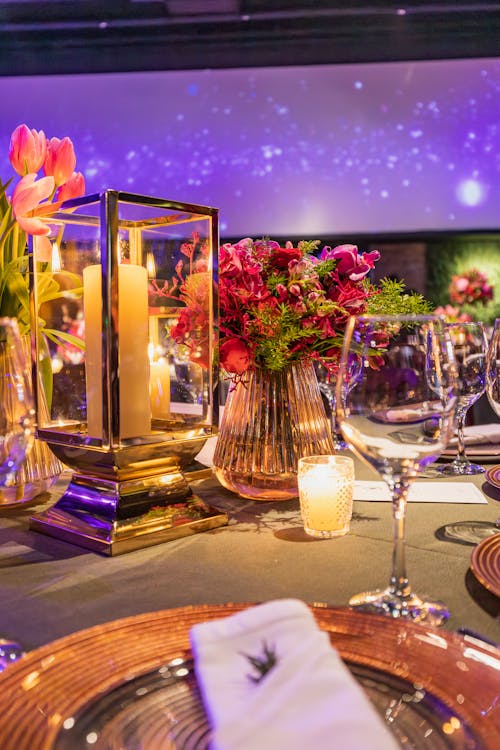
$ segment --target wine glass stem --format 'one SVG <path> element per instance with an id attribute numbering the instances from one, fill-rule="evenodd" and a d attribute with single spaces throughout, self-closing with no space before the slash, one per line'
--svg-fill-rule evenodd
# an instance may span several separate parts
<path id="1" fill-rule="evenodd" d="M 457 456 L 455 460 L 460 463 L 466 463 L 467 459 L 465 451 L 464 428 L 467 410 L 457 412 Z"/>
<path id="2" fill-rule="evenodd" d="M 393 533 L 392 573 L 389 588 L 392 593 L 401 598 L 406 597 L 411 593 L 411 589 L 406 572 L 405 539 L 405 526 L 407 499 L 409 484 L 400 480 L 392 483 Z"/>

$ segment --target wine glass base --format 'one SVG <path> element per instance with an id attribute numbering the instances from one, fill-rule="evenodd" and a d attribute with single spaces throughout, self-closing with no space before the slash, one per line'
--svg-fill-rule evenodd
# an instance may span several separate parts
<path id="1" fill-rule="evenodd" d="M 438 471 L 440 475 L 447 476 L 467 476 L 480 474 L 485 472 L 485 467 L 478 464 L 475 464 L 468 461 L 466 462 L 455 462 L 439 467 Z"/>
<path id="2" fill-rule="evenodd" d="M 450 612 L 442 602 L 423 599 L 412 593 L 405 597 L 398 596 L 389 589 L 358 593 L 349 600 L 349 605 L 359 611 L 374 614 L 381 614 L 395 619 L 399 618 L 436 627 L 442 625 L 450 617 Z"/>

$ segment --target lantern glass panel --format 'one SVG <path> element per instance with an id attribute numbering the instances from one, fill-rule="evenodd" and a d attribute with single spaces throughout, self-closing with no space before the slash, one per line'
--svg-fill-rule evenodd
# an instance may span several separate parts
<path id="1" fill-rule="evenodd" d="M 217 420 L 213 358 L 215 322 L 214 291 L 214 248 L 218 245 L 216 209 L 110 191 L 68 202 L 50 220 L 51 260 L 42 259 L 38 242 L 34 245 L 33 282 L 33 303 L 40 322 L 34 334 L 39 402 L 44 398 L 48 404 L 48 418 L 43 419 L 38 409 L 38 428 L 40 436 L 48 441 L 106 449 L 210 434 Z"/>

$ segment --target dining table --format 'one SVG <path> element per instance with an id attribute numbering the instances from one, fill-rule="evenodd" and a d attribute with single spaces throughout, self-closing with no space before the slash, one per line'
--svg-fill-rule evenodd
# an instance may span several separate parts
<path id="1" fill-rule="evenodd" d="M 306 605 L 351 674 L 338 696 L 344 695 L 354 677 L 400 748 L 495 750 L 500 729 L 497 700 L 500 693 L 498 551 L 484 574 L 473 555 L 489 540 L 500 541 L 497 524 L 500 514 L 500 466 L 485 464 L 485 473 L 464 477 L 438 477 L 433 467 L 414 483 L 407 510 L 406 552 L 409 578 L 415 590 L 447 604 L 451 617 L 442 628 L 428 627 L 377 614 L 361 613 L 347 606 L 352 594 L 387 585 L 392 565 L 392 509 L 376 473 L 346 450 L 341 453 L 354 458 L 356 484 L 350 532 L 336 538 L 318 538 L 305 534 L 298 499 L 262 501 L 243 498 L 222 487 L 204 458 L 184 470 L 194 493 L 227 516 L 227 525 L 110 557 L 30 529 L 29 517 L 58 501 L 72 475 L 66 469 L 48 491 L 29 502 L 0 508 L 0 651 L 5 666 L 0 678 L 0 746 L 6 750 L 59 750 L 128 748 L 207 750 L 212 730 L 190 635 L 196 627 L 214 624 L 260 604 L 284 607 Z M 251 738 L 267 724 L 252 714 L 247 727 L 251 748 L 276 747 Z M 225 714 L 238 735 L 245 727 L 246 700 L 241 696 L 239 711 Z M 26 656 L 9 664 L 9 641 L 17 642 Z M 343 711 L 330 701 L 332 726 L 345 725 Z M 279 713 L 283 727 L 289 732 L 287 707 L 286 694 Z M 299 663 L 305 678 L 316 682 L 307 664 Z M 355 700 L 348 710 L 367 717 Z M 219 655 L 227 655 L 227 643 L 217 643 Z M 347 734 L 364 725 L 353 719 Z M 223 710 L 227 702 L 222 694 L 217 699 Z M 235 695 L 230 677 L 228 698 Z"/>
<path id="2" fill-rule="evenodd" d="M 190 605 L 258 602 L 291 597 L 335 607 L 347 606 L 351 595 L 387 585 L 390 573 L 392 546 L 392 513 L 390 501 L 355 500 L 349 534 L 337 538 L 319 539 L 304 533 L 298 498 L 276 501 L 259 501 L 242 498 L 221 486 L 208 467 L 196 465 L 186 474 L 195 493 L 214 507 L 228 513 L 228 525 L 113 557 L 109 557 L 29 529 L 29 516 L 55 502 L 69 482 L 70 473 L 65 470 L 50 490 L 29 503 L 0 508 L 0 636 L 18 642 L 26 652 L 79 630 L 127 616 Z M 439 496 L 431 502 L 408 502 L 406 529 L 406 554 L 409 579 L 415 591 L 444 602 L 451 612 L 445 630 L 467 629 L 490 641 L 500 642 L 500 598 L 480 581 L 471 568 L 471 558 L 476 542 L 469 534 L 491 534 L 500 515 L 500 488 L 489 482 L 484 473 L 473 476 L 415 480 L 419 488 L 430 482 L 452 490 L 456 483 L 456 502 L 439 502 Z M 464 481 L 478 488 L 484 503 L 463 503 L 461 496 Z M 373 470 L 355 458 L 355 479 L 380 481 Z"/>

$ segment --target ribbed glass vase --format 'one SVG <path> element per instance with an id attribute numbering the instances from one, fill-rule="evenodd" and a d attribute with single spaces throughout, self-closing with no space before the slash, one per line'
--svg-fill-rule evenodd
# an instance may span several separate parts
<path id="1" fill-rule="evenodd" d="M 225 407 L 214 456 L 215 475 L 224 487 L 244 497 L 259 500 L 283 500 L 298 496 L 297 477 L 297 462 L 301 456 L 334 453 L 332 437 L 312 363 L 306 361 L 293 364 L 278 372 L 256 368 L 248 372 L 246 377 L 230 391 Z"/>

